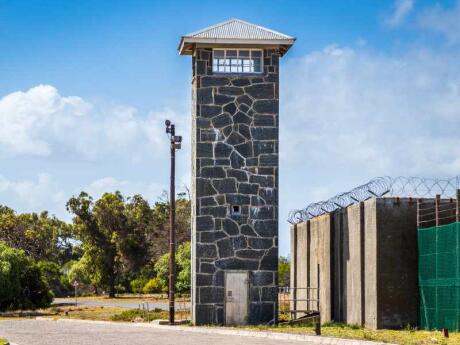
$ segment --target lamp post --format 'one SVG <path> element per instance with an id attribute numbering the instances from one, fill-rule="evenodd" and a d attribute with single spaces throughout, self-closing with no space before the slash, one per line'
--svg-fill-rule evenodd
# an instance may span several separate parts
<path id="1" fill-rule="evenodd" d="M 166 133 L 169 137 L 170 141 L 170 157 L 171 161 L 170 184 L 170 236 L 169 251 L 170 255 L 169 260 L 169 292 L 168 296 L 169 300 L 169 324 L 174 326 L 175 310 L 175 285 L 176 277 L 175 254 L 176 239 L 175 232 L 175 151 L 181 148 L 182 136 L 175 136 L 175 125 L 166 119 L 165 123 L 166 129 Z"/>

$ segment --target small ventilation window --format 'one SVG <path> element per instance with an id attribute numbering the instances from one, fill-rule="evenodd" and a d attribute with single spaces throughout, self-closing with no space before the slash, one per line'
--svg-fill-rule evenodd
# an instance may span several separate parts
<path id="1" fill-rule="evenodd" d="M 231 208 L 231 214 L 234 215 L 241 215 L 241 206 L 239 205 L 232 205 Z"/>
<path id="2" fill-rule="evenodd" d="M 213 49 L 213 72 L 220 73 L 262 73 L 262 50 L 258 49 Z"/>

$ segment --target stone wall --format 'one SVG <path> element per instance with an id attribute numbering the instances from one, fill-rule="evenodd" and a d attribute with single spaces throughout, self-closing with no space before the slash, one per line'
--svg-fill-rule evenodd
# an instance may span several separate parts
<path id="1" fill-rule="evenodd" d="M 228 270 L 245 270 L 250 272 L 249 323 L 264 323 L 276 319 L 277 313 L 278 213 L 278 80 L 279 52 L 275 50 L 264 50 L 264 72 L 260 74 L 212 74 L 212 49 L 197 48 L 193 57 L 192 172 L 192 277 L 192 317 L 195 324 L 222 324 L 224 320 L 224 272 Z M 234 206 L 239 208 L 240 212 L 234 212 Z"/>
<path id="2" fill-rule="evenodd" d="M 291 277 L 292 286 L 305 287 L 305 277 L 309 277 L 309 285 L 313 287 L 317 286 L 315 264 L 320 264 L 320 309 L 322 322 L 332 321 L 363 325 L 370 328 L 396 328 L 408 325 L 417 325 L 418 307 L 416 205 L 415 200 L 395 198 L 374 198 L 296 225 L 291 230 L 291 234 L 295 233 L 296 241 L 291 242 L 293 252 L 297 252 L 292 268 L 296 275 Z"/>

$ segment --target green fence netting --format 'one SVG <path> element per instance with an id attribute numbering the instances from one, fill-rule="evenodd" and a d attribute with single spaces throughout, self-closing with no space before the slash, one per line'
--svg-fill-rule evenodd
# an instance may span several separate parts
<path id="1" fill-rule="evenodd" d="M 438 329 L 447 328 L 453 331 L 460 331 L 460 223 L 456 222 L 449 224 L 435 227 L 423 228 L 418 228 L 419 268 L 420 312 L 420 327 L 427 329 Z"/>

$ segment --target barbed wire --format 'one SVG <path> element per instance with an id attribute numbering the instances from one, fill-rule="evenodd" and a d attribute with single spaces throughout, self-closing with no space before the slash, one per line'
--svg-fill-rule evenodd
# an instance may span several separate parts
<path id="1" fill-rule="evenodd" d="M 451 178 L 443 179 L 415 177 L 405 177 L 401 176 L 393 178 L 388 176 L 375 178 L 365 184 L 359 186 L 347 192 L 339 194 L 327 200 L 313 203 L 302 209 L 293 210 L 289 213 L 288 222 L 292 224 L 300 223 L 321 215 L 327 213 L 367 200 L 373 197 L 401 197 L 424 198 L 434 197 L 438 194 L 444 197 L 456 197 L 456 190 L 460 188 L 460 175 Z"/>

